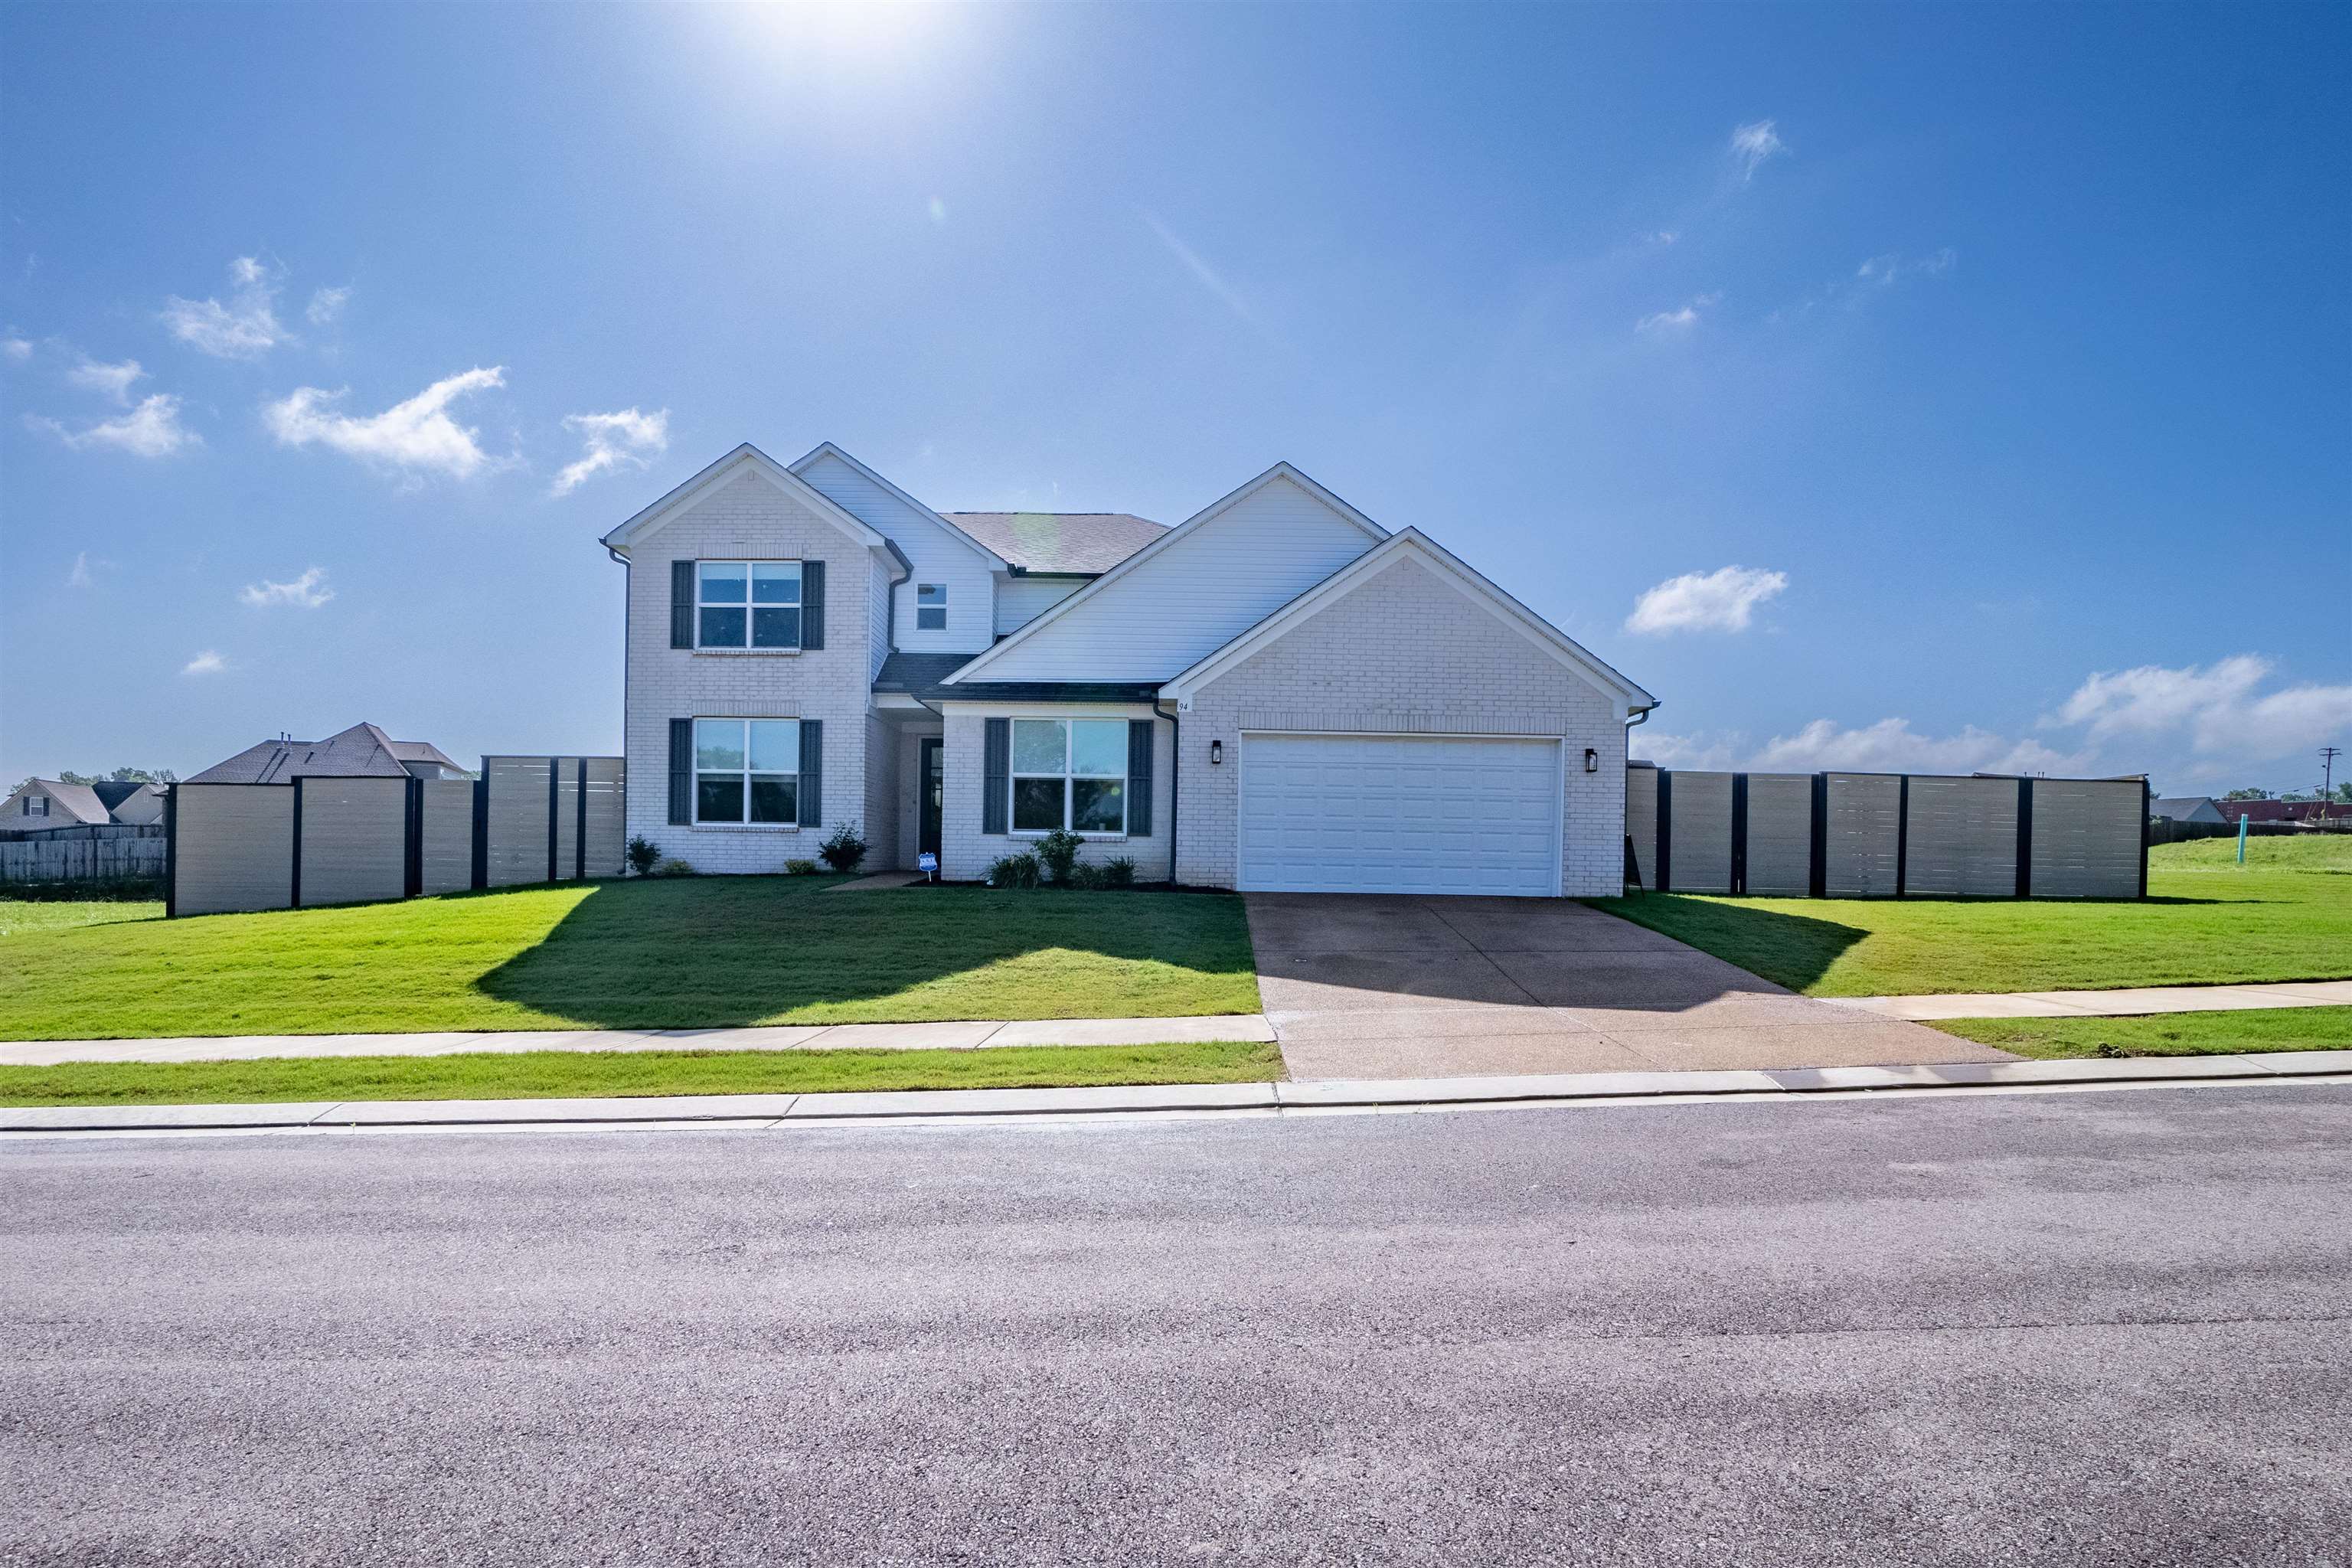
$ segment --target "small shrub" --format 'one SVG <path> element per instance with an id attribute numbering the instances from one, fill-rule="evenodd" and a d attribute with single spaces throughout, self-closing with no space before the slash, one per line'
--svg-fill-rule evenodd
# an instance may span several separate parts
<path id="1" fill-rule="evenodd" d="M 1036 859 L 1049 873 L 1055 883 L 1067 883 L 1085 839 L 1065 828 L 1057 828 L 1036 842 L 1034 852 Z"/>
<path id="2" fill-rule="evenodd" d="M 986 876 L 987 885 L 996 888 L 1034 889 L 1039 886 L 1041 879 L 1039 859 L 1035 855 L 1025 852 L 1001 858 L 989 866 Z"/>
<path id="3" fill-rule="evenodd" d="M 661 859 L 661 852 L 658 846 L 642 836 L 636 836 L 630 838 L 625 849 L 625 857 L 628 868 L 641 878 L 651 874 Z"/>
<path id="4" fill-rule="evenodd" d="M 1067 871 L 1057 879 L 1057 885 L 1077 890 L 1094 890 L 1104 887 L 1106 883 L 1102 868 L 1090 863 L 1081 861 L 1074 864 Z"/>
<path id="5" fill-rule="evenodd" d="M 680 858 L 672 857 L 660 860 L 654 868 L 650 874 L 656 877 L 689 877 L 697 874 L 689 862 Z"/>
<path id="6" fill-rule="evenodd" d="M 1106 861 L 1099 868 L 1099 886 L 1113 889 L 1132 888 L 1136 884 L 1137 864 L 1131 857 L 1120 856 Z"/>
<path id="7" fill-rule="evenodd" d="M 824 860 L 836 871 L 845 873 L 854 870 L 868 852 L 869 847 L 860 835 L 860 825 L 853 822 L 841 825 L 821 844 L 819 852 Z"/>
<path id="8" fill-rule="evenodd" d="M 818 861 L 806 858 L 792 858 L 784 862 L 784 873 L 789 876 L 805 876 L 817 874 L 821 868 Z"/>

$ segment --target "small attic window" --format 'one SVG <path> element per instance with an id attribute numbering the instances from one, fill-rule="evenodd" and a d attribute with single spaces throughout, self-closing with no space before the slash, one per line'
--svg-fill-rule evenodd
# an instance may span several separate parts
<path id="1" fill-rule="evenodd" d="M 49 810 L 49 799 L 45 795 L 29 794 L 22 798 L 23 815 L 29 816 L 47 816 Z"/>
<path id="2" fill-rule="evenodd" d="M 926 631 L 944 631 L 947 626 L 947 586 L 942 584 L 918 584 L 917 629 Z"/>

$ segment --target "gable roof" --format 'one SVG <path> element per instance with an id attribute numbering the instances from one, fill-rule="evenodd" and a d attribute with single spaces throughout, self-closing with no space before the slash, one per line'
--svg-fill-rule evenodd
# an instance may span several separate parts
<path id="1" fill-rule="evenodd" d="M 978 656 L 971 663 L 949 679 L 951 685 L 974 678 L 974 672 L 1011 649 L 1021 646 L 1083 604 L 1090 603 L 1096 596 L 1274 481 L 1287 479 L 1379 543 L 1389 537 L 1386 530 L 1286 461 L 1281 461 L 1129 555 L 1077 591 L 1055 604 Z"/>
<path id="2" fill-rule="evenodd" d="M 1129 513 L 951 512 L 941 515 L 992 550 L 1019 574 L 1098 575 L 1170 531 L 1166 526 Z"/>
<path id="3" fill-rule="evenodd" d="M 608 549 L 625 550 L 650 536 L 704 495 L 743 472 L 754 473 L 865 545 L 897 553 L 887 538 L 838 505 L 804 480 L 748 442 L 734 448 L 608 532 L 601 541 Z"/>
<path id="4" fill-rule="evenodd" d="M 984 542 L 956 524 L 949 516 L 927 506 L 832 442 L 825 441 L 789 467 L 795 477 L 821 458 L 830 456 L 893 498 L 925 521 L 940 524 L 949 533 L 1001 568 L 1010 563 Z"/>
<path id="5" fill-rule="evenodd" d="M 1630 710 L 1656 706 L 1656 699 L 1417 530 L 1407 528 L 1337 572 L 1168 681 L 1160 695 L 1185 703 L 1194 692 L 1399 561 L 1410 557 L 1450 581 L 1504 624 L 1592 683 L 1620 698 Z"/>
<path id="6" fill-rule="evenodd" d="M 253 746 L 184 781 L 192 784 L 259 784 L 289 782 L 296 776 L 342 777 L 409 777 L 395 747 L 419 748 L 432 754 L 411 759 L 447 761 L 437 749 L 422 742 L 394 742 L 378 727 L 364 721 L 321 741 L 271 740 Z"/>
<path id="7" fill-rule="evenodd" d="M 89 825 L 104 824 L 111 820 L 108 807 L 91 785 L 63 783 L 56 780 L 36 778 L 26 781 L 26 791 L 36 785 L 68 817 L 78 824 Z M 45 826 L 60 826 L 54 813 L 43 822 Z"/>

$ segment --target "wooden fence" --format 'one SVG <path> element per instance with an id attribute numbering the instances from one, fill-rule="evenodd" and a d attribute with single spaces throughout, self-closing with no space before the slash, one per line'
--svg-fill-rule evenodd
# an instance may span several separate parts
<path id="1" fill-rule="evenodd" d="M 107 825 L 56 830 L 43 835 L 0 840 L 0 884 L 160 879 L 165 875 L 168 846 L 162 825 Z"/>

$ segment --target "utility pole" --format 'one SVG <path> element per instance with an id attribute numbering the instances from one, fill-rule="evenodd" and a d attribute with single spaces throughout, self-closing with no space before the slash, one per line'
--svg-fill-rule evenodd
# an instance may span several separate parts
<path id="1" fill-rule="evenodd" d="M 2341 753 L 2341 748 L 2332 745 L 2321 747 L 2319 752 L 2323 760 L 2324 769 L 2324 779 L 2321 795 L 2324 803 L 2332 796 L 2332 768 L 2334 760 Z"/>

